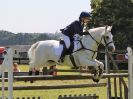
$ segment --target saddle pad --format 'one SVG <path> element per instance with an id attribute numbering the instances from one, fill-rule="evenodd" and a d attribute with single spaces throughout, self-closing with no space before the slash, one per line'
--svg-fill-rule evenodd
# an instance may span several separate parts
<path id="1" fill-rule="evenodd" d="M 55 49 L 54 47 L 55 55 L 60 58 L 63 48 L 63 45 L 58 42 L 54 44 L 55 46 L 54 45 Z"/>

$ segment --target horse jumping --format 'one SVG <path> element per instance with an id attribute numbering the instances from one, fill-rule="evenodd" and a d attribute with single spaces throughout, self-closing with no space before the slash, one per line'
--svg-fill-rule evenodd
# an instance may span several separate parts
<path id="1" fill-rule="evenodd" d="M 28 55 L 30 60 L 29 64 L 30 66 L 30 73 L 32 69 L 35 68 L 39 69 L 39 68 L 47 66 L 52 66 L 57 64 L 61 65 L 65 65 L 72 66 L 74 65 L 72 61 L 70 56 L 72 56 L 74 62 L 77 67 L 84 66 L 93 66 L 95 69 L 95 71 L 93 75 L 93 80 L 97 82 L 99 81 L 102 76 L 102 75 L 104 68 L 104 64 L 96 59 L 97 54 L 98 50 L 98 46 L 101 44 L 102 44 L 107 47 L 109 51 L 114 51 L 115 49 L 115 47 L 113 41 L 113 36 L 111 33 L 111 26 L 107 26 L 109 27 L 101 27 L 90 29 L 88 31 L 88 35 L 84 35 L 80 37 L 79 38 L 79 39 L 74 41 L 74 46 L 73 53 L 70 55 L 66 55 L 63 62 L 60 62 L 60 57 L 63 50 L 63 45 L 59 43 L 61 42 L 56 40 L 51 40 L 39 41 L 32 45 L 28 52 Z"/>

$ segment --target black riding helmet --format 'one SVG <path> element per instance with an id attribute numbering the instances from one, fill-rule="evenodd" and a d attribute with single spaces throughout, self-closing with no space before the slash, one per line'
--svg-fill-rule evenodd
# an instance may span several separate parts
<path id="1" fill-rule="evenodd" d="M 79 17 L 79 21 L 80 20 L 83 18 L 87 17 L 91 17 L 90 13 L 84 11 L 82 12 L 81 13 Z"/>

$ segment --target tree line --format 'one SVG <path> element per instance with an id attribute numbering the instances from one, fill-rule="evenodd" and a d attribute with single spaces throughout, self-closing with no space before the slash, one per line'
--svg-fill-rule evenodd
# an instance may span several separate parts
<path id="1" fill-rule="evenodd" d="M 16 45 L 30 45 L 38 41 L 45 40 L 50 40 L 54 39 L 55 40 L 59 40 L 61 36 L 61 33 L 56 33 L 58 32 L 54 33 L 17 33 L 17 34 L 3 30 L 0 30 L 0 46 Z"/>
<path id="2" fill-rule="evenodd" d="M 116 48 L 122 50 L 126 50 L 127 46 L 129 46 L 133 47 L 133 2 L 132 4 L 131 0 L 91 0 L 91 9 L 92 9 L 91 13 L 92 15 L 91 26 L 95 27 L 108 25 L 112 26 L 112 31 L 111 31 L 114 36 L 114 40 L 115 42 Z"/>

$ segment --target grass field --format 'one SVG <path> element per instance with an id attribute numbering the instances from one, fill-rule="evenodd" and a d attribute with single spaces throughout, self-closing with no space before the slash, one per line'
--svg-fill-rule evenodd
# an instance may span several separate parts
<path id="1" fill-rule="evenodd" d="M 51 90 L 53 89 L 47 90 L 21 90 L 17 91 L 19 90 L 13 92 L 14 97 L 35 96 L 41 96 L 42 98 L 43 99 L 58 99 L 58 96 L 61 95 L 68 95 L 72 94 L 73 95 L 78 94 L 76 95 L 83 94 L 95 94 L 99 96 L 99 99 L 107 99 L 107 87 L 91 87 L 87 88 L 79 88 L 65 89 L 61 89 Z M 47 85 L 45 86 L 51 85 L 55 85 L 76 84 L 82 84 L 95 83 L 91 80 L 74 80 L 68 81 L 64 80 L 60 81 L 55 80 L 53 81 L 35 81 L 34 83 L 26 82 L 14 82 L 14 86 L 26 86 Z M 19 66 L 21 70 L 22 71 L 28 71 L 28 66 L 21 65 Z M 60 66 L 57 68 L 64 69 L 71 69 L 68 67 L 64 66 Z M 59 75 L 66 74 L 73 74 L 71 73 L 58 73 Z M 99 81 L 101 82 L 106 82 L 106 79 L 102 80 Z M 1 96 L 1 91 L 0 94 Z"/>

